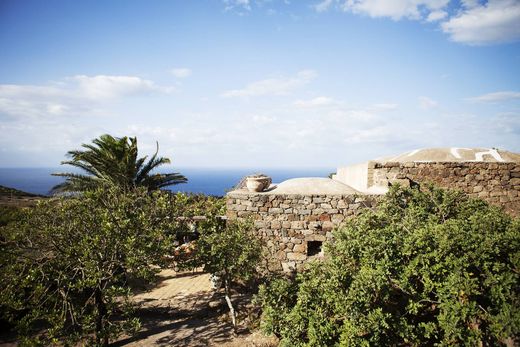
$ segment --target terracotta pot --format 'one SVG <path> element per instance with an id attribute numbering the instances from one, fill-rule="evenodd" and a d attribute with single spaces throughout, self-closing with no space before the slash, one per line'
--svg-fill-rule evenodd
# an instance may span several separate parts
<path id="1" fill-rule="evenodd" d="M 246 185 L 247 189 L 251 192 L 259 192 L 263 191 L 269 187 L 271 183 L 272 182 L 270 177 L 247 177 L 246 181 Z"/>

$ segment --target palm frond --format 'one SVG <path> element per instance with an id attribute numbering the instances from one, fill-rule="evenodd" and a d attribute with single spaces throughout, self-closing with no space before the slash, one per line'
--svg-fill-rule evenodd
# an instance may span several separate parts
<path id="1" fill-rule="evenodd" d="M 70 160 L 63 161 L 61 165 L 69 165 L 81 169 L 86 174 L 64 173 L 54 173 L 55 176 L 65 177 L 66 181 L 55 186 L 50 192 L 82 191 L 94 188 L 99 185 L 112 184 L 127 189 L 139 186 L 144 186 L 151 190 L 155 190 L 167 186 L 187 182 L 186 178 L 179 173 L 159 174 L 152 174 L 153 170 L 162 165 L 170 163 L 169 158 L 158 157 L 159 146 L 156 142 L 156 151 L 150 159 L 146 156 L 139 158 L 138 154 L 137 137 L 123 137 L 119 138 L 106 134 L 95 139 L 90 143 L 81 145 L 82 149 L 68 151 L 66 155 Z"/>

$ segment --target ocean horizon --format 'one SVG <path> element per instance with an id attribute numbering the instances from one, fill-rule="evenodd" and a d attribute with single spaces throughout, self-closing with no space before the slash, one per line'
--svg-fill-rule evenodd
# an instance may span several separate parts
<path id="1" fill-rule="evenodd" d="M 165 189 L 175 192 L 196 193 L 200 193 L 208 195 L 223 196 L 237 184 L 245 176 L 260 172 L 271 176 L 274 183 L 279 183 L 288 179 L 302 177 L 327 177 L 331 172 L 335 172 L 335 168 L 274 168 L 268 169 L 228 168 L 178 168 L 173 171 L 179 172 L 188 178 L 188 183 L 171 186 Z M 43 168 L 0 168 L 0 185 L 35 194 L 48 195 L 52 187 L 63 181 L 63 178 L 50 175 L 53 173 L 60 172 L 76 172 L 76 170 L 70 170 L 65 167 L 51 167 Z M 158 172 L 170 172 L 167 170 L 158 170 Z"/>

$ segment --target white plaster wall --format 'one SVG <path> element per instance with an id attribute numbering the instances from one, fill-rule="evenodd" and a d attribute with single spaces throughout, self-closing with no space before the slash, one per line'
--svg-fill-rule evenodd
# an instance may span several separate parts
<path id="1" fill-rule="evenodd" d="M 337 174 L 333 176 L 333 179 L 350 186 L 355 189 L 362 192 L 366 192 L 368 188 L 368 168 L 369 162 L 358 164 L 345 167 L 338 168 Z"/>

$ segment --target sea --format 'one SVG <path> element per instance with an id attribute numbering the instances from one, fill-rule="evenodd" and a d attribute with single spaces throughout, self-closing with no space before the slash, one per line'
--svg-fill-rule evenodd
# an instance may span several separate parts
<path id="1" fill-rule="evenodd" d="M 304 168 L 252 169 L 240 168 L 236 169 L 224 168 L 176 168 L 174 172 L 179 172 L 189 179 L 187 183 L 171 186 L 166 188 L 174 192 L 199 193 L 216 196 L 223 196 L 235 186 L 239 183 L 242 178 L 248 175 L 260 172 L 272 177 L 273 183 L 279 183 L 291 178 L 306 177 L 327 177 L 332 172 L 336 172 L 335 168 Z M 62 167 L 57 168 L 0 168 L 0 185 L 35 194 L 48 195 L 52 187 L 63 181 L 63 178 L 50 175 L 53 173 L 60 172 L 76 172 Z"/>

